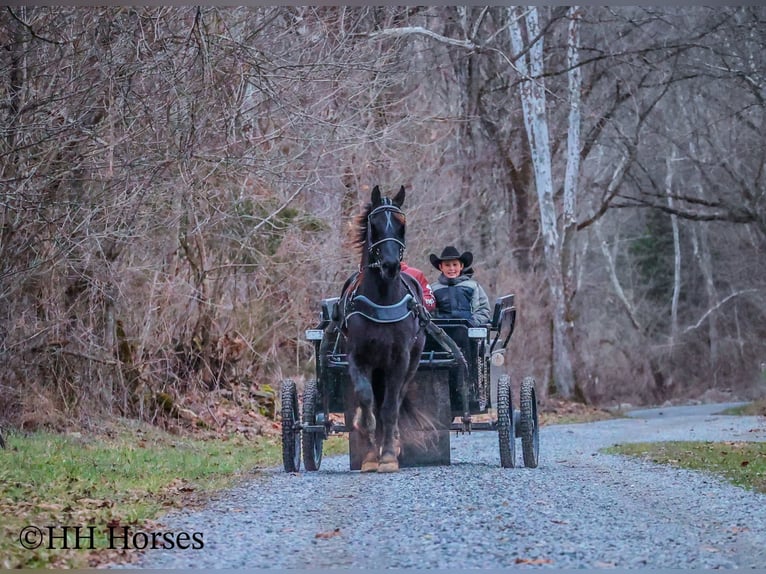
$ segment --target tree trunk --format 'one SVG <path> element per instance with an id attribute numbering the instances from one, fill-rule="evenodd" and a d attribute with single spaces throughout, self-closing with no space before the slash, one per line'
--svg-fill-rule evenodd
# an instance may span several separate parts
<path id="1" fill-rule="evenodd" d="M 678 307 L 680 295 L 681 283 L 681 266 L 680 233 L 678 219 L 675 214 L 671 214 L 671 219 L 674 254 L 673 288 L 671 304 L 671 319 L 669 349 L 669 354 L 671 358 L 675 355 L 675 347 L 677 343 L 679 330 L 678 317 Z M 666 188 L 668 207 L 672 210 L 674 207 L 673 193 L 672 189 L 673 185 L 674 164 L 677 160 L 677 156 L 675 147 L 671 155 L 666 159 Z M 668 375 L 665 380 L 666 387 L 665 391 L 672 387 L 674 380 L 673 375 L 672 360 Z"/>
<path id="2" fill-rule="evenodd" d="M 560 238 L 557 226 L 557 217 L 553 194 L 553 183 L 551 163 L 551 150 L 547 123 L 545 86 L 542 79 L 543 67 L 543 40 L 541 36 L 526 54 L 516 60 L 517 68 L 525 80 L 520 85 L 520 90 L 524 119 L 534 168 L 546 267 L 546 277 L 548 281 L 553 311 L 552 322 L 552 369 L 555 387 L 561 396 L 568 399 L 574 398 L 577 392 L 573 366 L 574 346 L 571 324 L 567 315 L 567 304 Z M 511 7 L 509 13 L 511 42 L 515 53 L 522 53 L 524 46 L 520 22 L 525 19 L 528 38 L 534 38 L 540 35 L 536 8 L 532 7 L 525 12 L 521 7 Z"/>
<path id="3" fill-rule="evenodd" d="M 704 279 L 708 307 L 713 310 L 718 304 L 718 296 L 713 277 L 713 269 L 706 227 L 694 225 L 690 227 L 692 232 L 691 236 L 694 255 Z M 709 355 L 713 386 L 717 387 L 718 361 L 718 324 L 716 313 L 711 313 L 708 319 Z"/>

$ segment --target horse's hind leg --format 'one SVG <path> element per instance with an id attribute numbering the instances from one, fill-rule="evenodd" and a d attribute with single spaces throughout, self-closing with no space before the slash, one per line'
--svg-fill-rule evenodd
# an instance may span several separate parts
<path id="1" fill-rule="evenodd" d="M 354 390 L 358 405 L 354 418 L 353 425 L 360 434 L 365 450 L 361 465 L 361 472 L 376 472 L 378 468 L 378 451 L 376 443 L 376 420 L 372 410 L 374 399 L 370 380 L 353 365 L 349 365 L 349 372 L 354 382 Z"/>

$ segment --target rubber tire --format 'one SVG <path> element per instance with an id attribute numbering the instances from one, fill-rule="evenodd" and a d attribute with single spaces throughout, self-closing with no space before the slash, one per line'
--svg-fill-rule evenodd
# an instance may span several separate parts
<path id="1" fill-rule="evenodd" d="M 476 396 L 479 412 L 485 412 L 487 408 L 491 403 L 490 397 L 491 393 L 490 389 L 489 372 L 487 360 L 485 356 L 485 342 L 482 340 L 477 346 L 476 369 L 477 391 Z M 480 398 L 483 386 L 486 393 L 486 401 L 482 409 Z"/>
<path id="2" fill-rule="evenodd" d="M 290 379 L 284 379 L 281 385 L 281 407 L 282 429 L 282 455 L 284 468 L 286 472 L 298 472 L 300 468 L 301 452 L 301 440 L 300 433 L 295 427 L 299 417 L 298 399 L 297 390 L 294 381 Z"/>
<path id="3" fill-rule="evenodd" d="M 535 381 L 533 377 L 525 377 L 522 381 L 520 392 L 520 409 L 521 413 L 520 420 L 522 451 L 524 466 L 528 468 L 537 468 L 539 459 L 539 427 L 536 398 Z"/>
<path id="4" fill-rule="evenodd" d="M 306 471 L 315 471 L 319 470 L 322 458 L 324 438 L 322 434 L 315 432 L 308 432 L 304 430 L 302 433 L 302 447 L 304 467 Z M 303 395 L 302 416 L 302 421 L 304 425 L 312 425 L 316 424 L 316 411 L 318 403 L 318 388 L 316 380 L 310 380 L 306 382 Z"/>
<path id="5" fill-rule="evenodd" d="M 497 389 L 497 426 L 499 442 L 500 458 L 501 467 L 506 468 L 514 468 L 516 463 L 515 436 L 513 418 L 513 408 L 512 393 L 510 377 L 505 373 L 498 378 Z"/>

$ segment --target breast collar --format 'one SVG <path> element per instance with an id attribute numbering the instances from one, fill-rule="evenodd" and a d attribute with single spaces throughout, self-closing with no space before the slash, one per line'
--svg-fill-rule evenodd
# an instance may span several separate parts
<path id="1" fill-rule="evenodd" d="M 405 319 L 410 315 L 414 315 L 414 299 L 412 295 L 408 293 L 397 303 L 390 305 L 380 305 L 373 302 L 365 296 L 361 295 L 355 295 L 348 302 L 346 306 L 346 312 L 344 320 L 344 327 L 351 316 L 360 315 L 371 322 L 378 323 L 396 323 Z"/>
<path id="2" fill-rule="evenodd" d="M 416 309 L 417 302 L 411 291 L 410 287 L 404 279 L 401 280 L 408 292 L 396 303 L 389 305 L 381 305 L 374 302 L 364 295 L 357 295 L 356 292 L 361 282 L 354 278 L 349 289 L 342 298 L 343 329 L 347 327 L 349 318 L 355 315 L 359 315 L 372 322 L 380 324 L 396 323 L 405 320 L 409 315 L 417 316 Z"/>

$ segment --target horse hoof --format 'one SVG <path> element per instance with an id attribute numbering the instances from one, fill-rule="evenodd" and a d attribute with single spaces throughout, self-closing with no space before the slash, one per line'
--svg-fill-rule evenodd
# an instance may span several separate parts
<path id="1" fill-rule="evenodd" d="M 370 461 L 368 462 L 363 462 L 361 466 L 361 473 L 379 472 L 379 466 L 378 462 L 374 461 Z"/>
<path id="2" fill-rule="evenodd" d="M 399 463 L 397 457 L 392 455 L 389 453 L 381 456 L 378 469 L 378 472 L 388 473 L 391 472 L 399 472 Z"/>
<path id="3" fill-rule="evenodd" d="M 391 473 L 399 471 L 399 464 L 397 460 L 389 462 L 381 462 L 378 466 L 378 470 L 377 468 L 378 473 Z"/>

